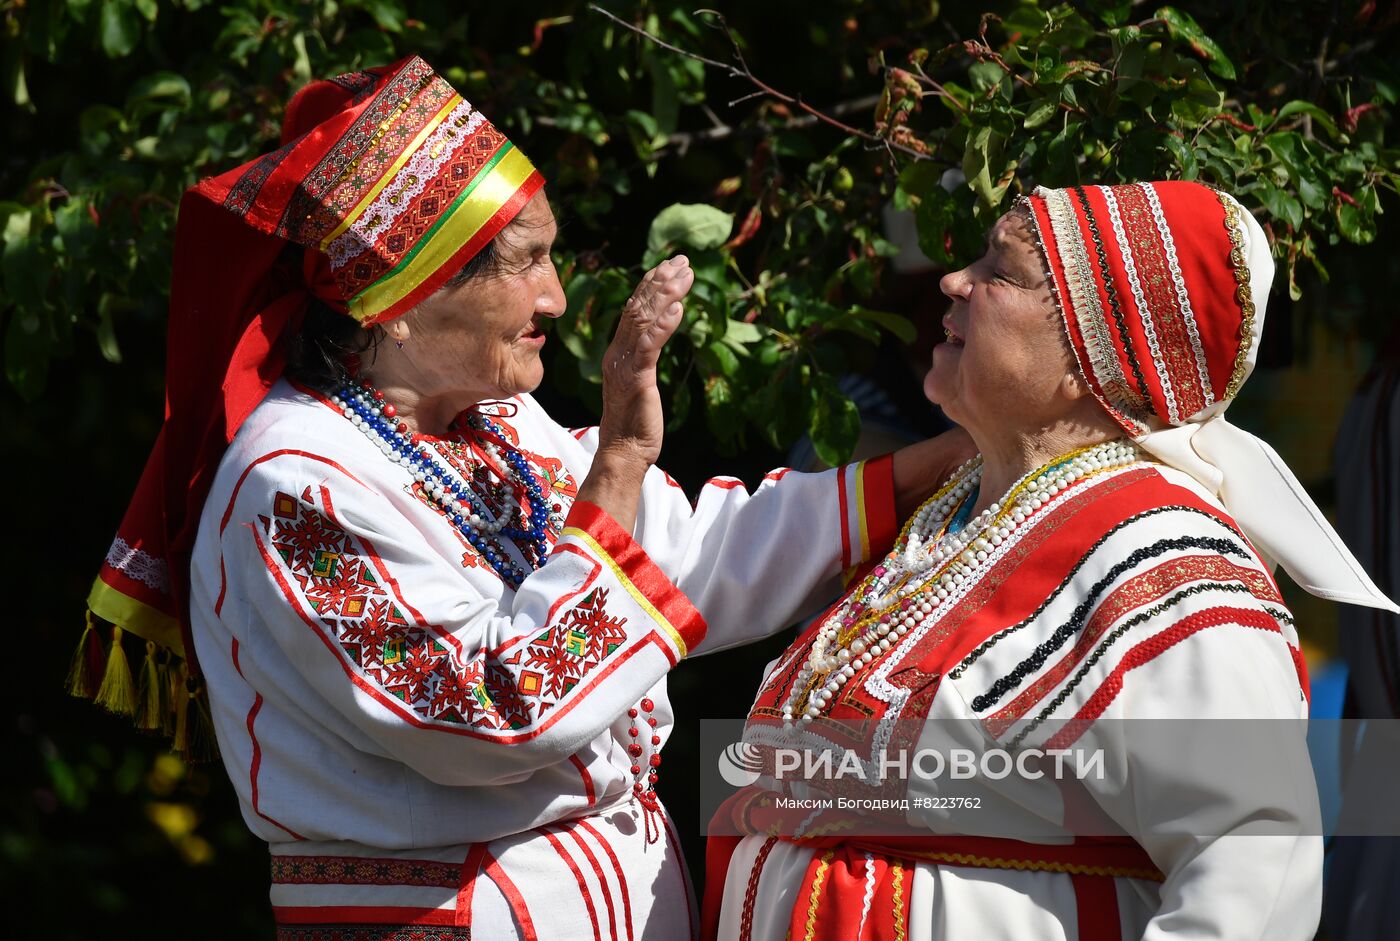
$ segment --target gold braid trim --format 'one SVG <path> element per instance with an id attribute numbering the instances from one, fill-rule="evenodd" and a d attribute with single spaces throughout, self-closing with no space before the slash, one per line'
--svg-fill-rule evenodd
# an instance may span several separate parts
<path id="1" fill-rule="evenodd" d="M 894 928 L 896 941 L 906 941 L 906 920 L 903 902 L 903 888 L 904 866 L 898 859 L 891 859 L 892 879 L 892 897 L 894 913 Z"/>
<path id="2" fill-rule="evenodd" d="M 820 899 L 820 894 L 830 862 L 834 855 L 834 851 L 828 850 L 822 856 L 813 880 L 805 927 L 804 941 L 813 941 L 815 935 L 817 911 Z"/>
<path id="3" fill-rule="evenodd" d="M 1044 201 L 1065 274 L 1066 286 L 1070 295 L 1070 309 L 1078 325 L 1092 372 L 1108 398 L 1131 418 L 1140 422 L 1150 411 L 1150 407 L 1127 381 L 1118 358 L 1118 345 L 1111 335 L 1100 300 L 1094 272 L 1068 191 L 1040 188 L 1036 190 Z"/>
<path id="4" fill-rule="evenodd" d="M 911 859 L 958 866 L 1029 871 L 1047 871 L 1074 874 L 1142 879 L 1160 882 L 1164 880 L 1163 874 L 1155 869 L 1103 866 L 1010 858 L 984 857 L 959 853 L 913 851 L 902 854 Z"/>
<path id="5" fill-rule="evenodd" d="M 1244 253 L 1242 228 L 1239 208 L 1232 199 L 1222 192 L 1216 192 L 1224 211 L 1226 229 L 1232 246 L 1229 257 L 1237 285 L 1236 298 L 1241 305 L 1243 317 L 1240 330 L 1240 342 L 1224 398 L 1229 401 L 1236 396 L 1244 380 L 1248 354 L 1252 345 L 1254 324 L 1256 313 L 1250 282 L 1250 273 Z"/>

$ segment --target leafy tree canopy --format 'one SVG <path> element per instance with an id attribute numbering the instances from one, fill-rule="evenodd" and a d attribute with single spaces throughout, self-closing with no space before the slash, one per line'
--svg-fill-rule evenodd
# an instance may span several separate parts
<path id="1" fill-rule="evenodd" d="M 1265 222 L 1294 299 L 1305 263 L 1325 279 L 1325 247 L 1374 239 L 1385 192 L 1396 192 L 1397 152 L 1383 138 L 1400 84 L 1381 51 L 1395 21 L 1371 3 L 1213 4 L 1197 13 L 1118 0 L 990 2 L 984 16 L 941 12 L 936 2 L 839 0 L 814 17 L 809 4 L 749 4 L 722 14 L 670 0 L 534 5 L 526 12 L 396 0 L 30 0 L 5 4 L 4 86 L 16 112 L 0 182 L 5 373 L 25 398 L 41 395 L 50 369 L 81 341 L 119 361 L 124 338 L 158 327 L 164 313 L 175 205 L 185 186 L 272 147 L 288 95 L 313 77 L 422 54 L 523 144 L 544 171 L 569 227 L 560 253 L 572 314 L 555 329 L 576 368 L 551 370 L 572 393 L 596 398 L 599 360 L 618 310 L 641 267 L 678 248 L 689 252 L 698 275 L 687 323 L 664 363 L 674 425 L 698 410 L 721 447 L 754 433 L 779 448 L 808 432 L 821 458 L 834 462 L 849 454 L 860 426 L 855 407 L 836 384 L 884 334 L 910 338 L 911 323 L 879 306 L 880 290 L 897 249 L 880 224 L 886 205 L 914 211 L 921 250 L 940 267 L 968 260 L 990 220 L 1030 186 L 1170 177 L 1202 180 L 1230 190 Z"/>

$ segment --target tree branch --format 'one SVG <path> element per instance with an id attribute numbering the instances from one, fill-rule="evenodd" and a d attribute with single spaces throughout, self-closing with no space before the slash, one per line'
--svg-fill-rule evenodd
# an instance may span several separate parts
<path id="1" fill-rule="evenodd" d="M 795 107 L 809 115 L 813 121 L 826 124 L 850 136 L 891 149 L 898 150 L 917 160 L 930 159 L 928 155 L 915 149 L 851 126 L 793 96 L 780 91 L 758 78 L 748 67 L 735 39 L 721 15 L 714 11 L 696 11 L 707 13 L 716 20 L 734 47 L 736 62 L 726 63 L 686 50 L 668 43 L 647 31 L 622 19 L 593 2 L 588 7 L 627 30 L 651 42 L 659 47 L 723 71 L 731 77 L 748 81 L 756 87 L 759 94 Z M 741 101 L 754 96 L 749 95 L 735 101 Z"/>
<path id="2" fill-rule="evenodd" d="M 713 126 L 699 131 L 673 133 L 667 137 L 667 146 L 674 147 L 683 154 L 694 144 L 724 139 L 733 136 L 764 135 L 773 130 L 765 123 L 746 128 L 722 123 L 712 113 Z M 872 109 L 880 100 L 881 95 L 872 95 L 836 104 L 829 109 L 830 114 L 839 115 Z M 783 129 L 794 129 L 814 125 L 818 119 L 809 115 L 800 115 L 792 118 L 784 124 Z M 543 124 L 551 123 L 544 116 L 536 119 Z"/>

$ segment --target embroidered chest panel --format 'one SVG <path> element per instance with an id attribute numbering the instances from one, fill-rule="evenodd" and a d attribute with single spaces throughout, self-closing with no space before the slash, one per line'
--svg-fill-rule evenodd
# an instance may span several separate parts
<path id="1" fill-rule="evenodd" d="M 299 496 L 280 491 L 273 497 L 270 514 L 260 517 L 263 534 L 294 583 L 283 586 L 293 607 L 307 606 L 315 617 L 308 620 L 363 689 L 412 718 L 438 726 L 490 732 L 524 729 L 538 724 L 578 685 L 603 666 L 625 641 L 626 619 L 609 613 L 609 588 L 594 588 L 555 613 L 543 631 L 525 643 L 508 642 L 507 649 L 468 652 L 448 630 L 426 619 L 368 542 L 347 532 L 336 518 L 328 489 L 305 489 Z"/>

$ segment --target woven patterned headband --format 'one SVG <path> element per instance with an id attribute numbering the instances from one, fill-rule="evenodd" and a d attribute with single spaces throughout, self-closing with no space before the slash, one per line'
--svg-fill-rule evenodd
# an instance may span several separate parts
<path id="1" fill-rule="evenodd" d="M 490 241 L 543 185 L 542 178 L 522 152 L 417 56 L 389 68 L 352 73 L 306 86 L 288 106 L 284 146 L 273 153 L 200 184 L 199 191 L 257 229 L 311 249 L 310 285 L 321 298 L 366 324 L 400 316 L 437 289 Z"/>
<path id="2" fill-rule="evenodd" d="M 1263 295 L 1272 277 L 1272 263 L 1263 255 L 1268 271 L 1252 272 L 1245 244 L 1259 229 L 1231 197 L 1196 182 L 1170 181 L 1111 186 L 1081 186 L 1055 190 L 1039 187 L 1027 200 L 1057 303 L 1082 372 L 1109 413 L 1132 437 L 1147 433 L 1153 418 L 1172 427 L 1208 416 L 1235 396 L 1251 368 L 1263 315 Z"/>

